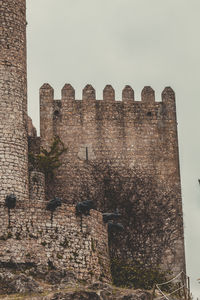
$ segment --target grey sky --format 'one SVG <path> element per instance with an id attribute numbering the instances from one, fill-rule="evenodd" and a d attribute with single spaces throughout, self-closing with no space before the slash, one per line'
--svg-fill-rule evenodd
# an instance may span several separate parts
<path id="1" fill-rule="evenodd" d="M 55 89 L 55 95 L 59 100 L 61 89 L 66 82 L 71 83 L 76 90 L 77 98 L 81 99 L 81 91 L 87 83 L 91 83 L 97 90 L 97 97 L 101 99 L 104 86 L 109 83 L 115 88 L 117 98 L 121 100 L 121 91 L 125 84 L 130 84 L 135 90 L 136 98 L 140 100 L 140 92 L 144 85 L 151 85 L 156 91 L 157 100 L 160 100 L 160 93 L 165 86 L 172 86 L 176 92 L 181 170 L 186 241 L 187 271 L 192 280 L 193 293 L 200 298 L 200 286 L 196 281 L 200 276 L 200 187 L 197 182 L 200 175 L 199 157 L 200 153 L 200 141 L 197 134 L 200 129 L 199 113 L 200 105 L 199 71 L 200 67 L 200 39 L 199 35 L 200 21 L 200 0 L 194 0 L 41 0 L 27 0 L 28 16 L 28 75 L 29 97 L 29 112 L 37 128 L 39 127 L 39 104 L 38 89 L 45 82 L 49 82 Z"/>

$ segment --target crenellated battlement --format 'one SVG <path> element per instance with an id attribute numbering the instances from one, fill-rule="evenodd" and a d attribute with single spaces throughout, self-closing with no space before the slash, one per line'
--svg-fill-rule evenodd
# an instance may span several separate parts
<path id="1" fill-rule="evenodd" d="M 145 86 L 141 92 L 141 99 L 136 100 L 134 95 L 134 91 L 132 87 L 127 84 L 122 91 L 122 95 L 121 99 L 115 99 L 115 92 L 114 88 L 110 85 L 106 85 L 103 91 L 103 99 L 96 99 L 96 92 L 92 85 L 87 84 L 82 91 L 82 99 L 76 99 L 75 93 L 75 89 L 69 84 L 65 84 L 61 91 L 61 101 L 80 101 L 80 100 L 84 101 L 88 100 L 95 101 L 93 100 L 111 102 L 115 101 L 117 102 L 121 101 L 125 102 L 130 101 L 134 102 L 151 103 L 155 102 L 158 103 L 155 98 L 155 91 L 149 86 Z M 40 89 L 40 98 L 49 101 L 54 100 L 54 89 L 48 83 L 44 83 Z M 175 102 L 175 93 L 171 87 L 166 87 L 163 91 L 161 95 L 162 101 L 160 102 Z"/>
<path id="2" fill-rule="evenodd" d="M 155 101 L 155 91 L 150 87 L 146 85 L 141 92 L 141 98 L 139 101 L 134 98 L 134 91 L 131 86 L 125 86 L 122 92 L 122 96 L 120 100 L 115 99 L 115 89 L 110 85 L 106 85 L 103 91 L 103 99 L 99 101 L 96 97 L 96 92 L 92 85 L 86 85 L 82 92 L 82 100 L 76 100 L 75 89 L 69 84 L 65 84 L 61 92 L 61 100 L 54 100 L 54 89 L 47 83 L 41 87 L 40 92 L 41 129 L 41 137 L 45 136 L 46 143 L 48 138 L 60 132 L 62 125 L 66 127 L 66 122 L 72 126 L 78 125 L 82 127 L 85 124 L 91 124 L 92 120 L 97 122 L 101 120 L 110 120 L 116 127 L 115 121 L 118 121 L 118 126 L 120 126 L 119 122 L 123 120 L 125 124 L 132 122 L 156 122 L 156 120 L 163 120 L 165 123 L 170 120 L 174 121 L 176 120 L 175 97 L 174 91 L 169 87 L 165 88 L 162 93 L 162 101 Z"/>

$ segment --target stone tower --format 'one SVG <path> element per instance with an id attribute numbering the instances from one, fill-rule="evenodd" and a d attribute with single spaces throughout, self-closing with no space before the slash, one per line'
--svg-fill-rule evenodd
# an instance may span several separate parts
<path id="1" fill-rule="evenodd" d="M 169 86 L 162 93 L 162 101 L 156 101 L 154 90 L 150 87 L 145 87 L 142 91 L 140 100 L 134 99 L 134 91 L 130 86 L 126 86 L 122 92 L 122 99 L 115 99 L 115 92 L 112 86 L 108 85 L 104 88 L 102 100 L 97 100 L 95 90 L 90 84 L 83 89 L 83 95 L 81 100 L 76 100 L 74 88 L 70 84 L 66 84 L 61 91 L 61 100 L 54 99 L 54 92 L 52 87 L 46 83 L 40 89 L 40 118 L 41 146 L 48 149 L 57 135 L 68 149 L 61 157 L 62 163 L 55 175 L 54 184 L 50 183 L 48 191 L 52 190 L 51 197 L 56 196 L 61 197 L 67 203 L 76 204 L 78 199 L 87 200 L 94 200 L 99 210 L 103 212 L 109 212 L 118 209 L 122 215 L 121 221 L 125 228 L 123 236 L 119 235 L 110 240 L 110 252 L 111 258 L 132 262 L 149 266 L 158 266 L 167 271 L 172 271 L 175 275 L 185 269 L 184 244 L 181 191 L 178 148 L 175 93 Z"/>
<path id="2" fill-rule="evenodd" d="M 1 180 L 0 199 L 0 204 L 4 203 L 6 195 L 13 193 L 17 196 L 17 207 L 26 206 L 28 199 L 28 175 L 27 152 L 27 132 L 26 128 L 27 112 L 27 84 L 26 61 L 26 0 L 2 0 L 0 3 L 0 22 L 1 26 L 0 31 L 0 176 Z"/>

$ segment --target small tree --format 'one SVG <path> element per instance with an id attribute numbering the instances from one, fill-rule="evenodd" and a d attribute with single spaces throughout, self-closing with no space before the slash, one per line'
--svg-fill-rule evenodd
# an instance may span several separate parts
<path id="1" fill-rule="evenodd" d="M 43 148 L 41 149 L 40 154 L 35 154 L 31 152 L 29 154 L 29 169 L 32 170 L 34 169 L 44 173 L 45 174 L 46 190 L 47 194 L 49 194 L 51 190 L 52 182 L 54 178 L 55 174 L 55 170 L 61 166 L 60 156 L 65 152 L 67 151 L 67 148 L 65 148 L 64 144 L 58 136 L 55 136 L 49 151 Z"/>
<path id="2" fill-rule="evenodd" d="M 57 135 L 54 139 L 49 151 L 45 150 L 47 149 L 42 148 L 40 154 L 29 153 L 29 160 L 31 167 L 32 168 L 40 171 L 44 173 L 47 179 L 52 179 L 54 176 L 54 172 L 61 164 L 59 157 L 65 152 L 68 150 L 64 147 L 64 144 L 58 136 Z"/>

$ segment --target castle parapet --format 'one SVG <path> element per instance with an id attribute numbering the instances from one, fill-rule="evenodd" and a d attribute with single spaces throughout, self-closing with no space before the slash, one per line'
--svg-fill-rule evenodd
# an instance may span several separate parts
<path id="1" fill-rule="evenodd" d="M 176 109 L 175 98 L 175 94 L 172 88 L 171 87 L 167 87 L 163 90 L 162 95 L 162 97 L 163 109 L 168 118 L 174 120 L 174 124 L 176 127 Z"/>
<path id="2" fill-rule="evenodd" d="M 103 100 L 109 102 L 113 102 L 115 99 L 115 91 L 111 85 L 106 85 L 106 86 L 103 91 Z"/>
<path id="3" fill-rule="evenodd" d="M 41 146 L 48 150 L 53 137 L 53 123 L 54 103 L 54 89 L 47 83 L 45 83 L 40 89 L 40 126 Z"/>
<path id="4" fill-rule="evenodd" d="M 175 93 L 171 87 L 167 87 L 163 90 L 162 95 L 162 101 L 165 103 L 174 102 L 175 100 Z"/>
<path id="5" fill-rule="evenodd" d="M 40 98 L 41 96 L 42 100 L 46 100 L 48 101 L 53 99 L 54 97 L 54 89 L 49 85 L 51 84 L 46 83 L 42 85 L 40 89 Z"/>
<path id="6" fill-rule="evenodd" d="M 134 91 L 131 86 L 127 85 L 126 85 L 122 92 L 122 100 L 125 101 L 134 101 Z"/>
<path id="7" fill-rule="evenodd" d="M 153 89 L 149 86 L 145 86 L 147 87 L 144 87 L 141 94 L 141 98 L 142 102 L 148 102 L 146 103 L 153 102 L 155 101 L 155 93 Z"/>
<path id="8" fill-rule="evenodd" d="M 103 100 L 107 102 L 112 102 L 113 104 L 115 100 L 120 101 L 134 101 L 146 103 L 151 103 L 155 102 L 158 103 L 159 101 L 155 101 L 155 91 L 149 86 L 145 86 L 141 92 L 141 99 L 135 99 L 134 91 L 132 87 L 127 84 L 122 91 L 122 99 L 115 99 L 115 92 L 114 88 L 110 85 L 106 85 L 103 91 Z M 45 106 L 52 105 L 52 101 L 54 101 L 54 90 L 48 83 L 44 83 L 40 89 L 40 101 L 41 105 L 45 104 Z M 75 91 L 74 87 L 70 84 L 65 84 L 61 91 L 61 100 L 63 101 L 68 100 L 77 101 L 78 99 L 75 98 Z M 96 100 L 98 101 L 102 99 L 96 99 L 96 92 L 94 88 L 91 84 L 87 84 L 83 89 L 82 94 L 82 99 L 79 100 Z M 174 102 L 175 100 L 175 93 L 171 87 L 166 87 L 163 91 L 161 96 L 162 100 L 161 102 L 165 103 Z"/>
<path id="9" fill-rule="evenodd" d="M 174 121 L 176 117 L 175 100 L 175 95 L 173 90 L 169 87 L 165 88 L 162 93 L 162 101 L 155 101 L 155 91 L 149 86 L 144 87 L 141 93 L 141 99 L 136 102 L 134 95 L 134 91 L 131 86 L 127 85 L 122 92 L 122 98 L 117 101 L 115 99 L 115 89 L 110 85 L 106 85 L 103 91 L 103 100 L 96 100 L 96 92 L 92 85 L 88 84 L 83 90 L 81 100 L 76 100 L 75 95 L 75 89 L 69 84 L 65 84 L 61 92 L 61 100 L 54 100 L 54 89 L 46 82 L 40 89 L 40 127 L 41 143 L 42 147 L 49 149 L 55 135 L 60 134 L 57 128 L 62 131 L 66 131 L 66 125 L 75 126 L 73 125 L 79 126 L 79 130 L 83 125 L 83 121 L 88 126 L 90 121 L 90 124 L 93 129 L 95 125 L 94 123 L 95 119 L 100 120 L 106 119 L 115 120 L 120 120 L 124 119 L 127 122 L 135 122 L 139 119 L 141 123 L 145 119 L 149 122 L 157 119 L 161 119 L 165 122 L 170 119 Z"/>
<path id="10" fill-rule="evenodd" d="M 86 85 L 84 89 L 83 90 L 83 101 L 86 100 L 96 100 L 96 94 L 95 89 L 91 86 L 93 85 Z"/>
<path id="11" fill-rule="evenodd" d="M 66 100 L 71 100 L 71 101 L 75 100 L 75 91 L 73 87 L 72 88 L 71 84 L 65 84 L 63 88 L 62 89 L 61 94 L 61 98 L 63 101 Z"/>

